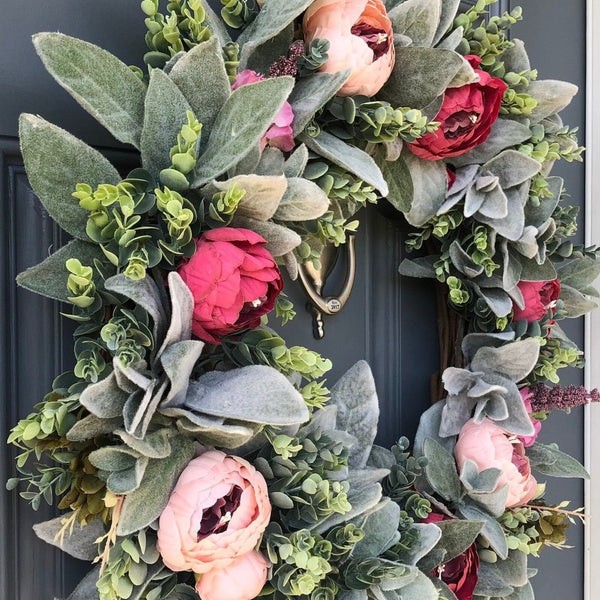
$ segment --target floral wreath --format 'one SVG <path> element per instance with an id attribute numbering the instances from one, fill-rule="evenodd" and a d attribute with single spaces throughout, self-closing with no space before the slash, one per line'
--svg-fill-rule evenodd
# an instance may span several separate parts
<path id="1" fill-rule="evenodd" d="M 599 400 L 598 390 L 556 386 L 561 367 L 582 365 L 582 353 L 560 328 L 560 319 L 580 316 L 596 307 L 594 281 L 600 273 L 597 248 L 573 245 L 577 210 L 564 204 L 563 180 L 549 174 L 555 160 L 582 160 L 575 133 L 558 116 L 577 90 L 571 83 L 538 80 L 521 41 L 507 39 L 508 28 L 522 17 L 520 9 L 488 19 L 486 8 L 496 0 L 481 0 L 461 15 L 458 0 L 223 0 L 220 16 L 203 0 L 170 0 L 163 14 L 158 0 L 142 0 L 147 29 L 146 71 L 128 66 L 95 45 L 57 33 L 35 35 L 36 50 L 55 80 L 117 138 L 140 151 L 140 166 L 123 178 L 99 152 L 39 116 L 22 115 L 19 132 L 29 181 L 47 211 L 73 240 L 17 278 L 21 287 L 73 305 L 75 368 L 57 377 L 45 399 L 13 429 L 8 440 L 19 448 L 18 476 L 7 482 L 37 509 L 43 500 L 68 512 L 34 527 L 39 537 L 76 557 L 96 563 L 69 599 L 250 600 L 258 596 L 278 600 L 470 600 L 533 598 L 527 559 L 547 546 L 564 546 L 566 528 L 581 512 L 544 501 L 544 486 L 532 476 L 588 477 L 582 466 L 555 446 L 535 441 L 546 414 Z M 358 223 L 353 217 L 360 207 L 385 197 L 413 227 L 406 246 L 416 256 L 401 263 L 402 275 L 437 279 L 441 297 L 442 376 L 438 402 L 423 414 L 411 453 L 405 437 L 390 449 L 374 445 L 379 406 L 369 365 L 360 361 L 328 391 L 323 378 L 332 363 L 307 348 L 290 346 L 266 324 L 270 311 L 285 322 L 294 317 L 278 264 L 296 278 L 299 264 L 317 262 L 325 245 L 342 245 Z"/>

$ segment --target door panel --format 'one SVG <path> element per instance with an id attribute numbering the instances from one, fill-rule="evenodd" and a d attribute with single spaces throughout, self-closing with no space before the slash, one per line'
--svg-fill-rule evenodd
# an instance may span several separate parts
<path id="1" fill-rule="evenodd" d="M 14 276 L 21 270 L 38 262 L 66 241 L 35 199 L 26 179 L 15 136 L 19 112 L 37 113 L 96 146 L 116 149 L 120 146 L 49 77 L 35 54 L 29 37 L 37 31 L 58 30 L 101 45 L 128 63 L 142 64 L 144 26 L 138 0 L 108 0 L 75 4 L 72 0 L 28 0 L 3 7 L 4 22 L 10 25 L 0 38 L 0 79 L 3 85 L 0 115 L 0 194 L 5 213 L 0 229 L 0 273 L 3 288 L 0 327 L 0 383 L 5 401 L 0 427 L 0 437 L 6 439 L 10 427 L 29 412 L 47 391 L 53 378 L 72 363 L 70 324 L 59 316 L 56 304 L 14 287 Z M 290 344 L 303 344 L 334 360 L 330 384 L 359 358 L 368 360 L 375 376 L 381 403 L 379 443 L 389 445 L 401 435 L 413 436 L 421 413 L 429 404 L 429 380 L 438 367 L 436 312 L 433 284 L 401 278 L 397 273 L 407 229 L 405 223 L 379 208 L 370 207 L 361 214 L 361 226 L 357 235 L 357 283 L 350 301 L 340 314 L 326 319 L 324 340 L 313 340 L 310 315 L 304 310 L 305 297 L 297 284 L 289 282 L 286 290 L 294 302 L 299 316 L 281 331 Z M 64 558 L 61 553 L 36 540 L 30 526 L 52 515 L 47 507 L 34 514 L 25 502 L 0 488 L 0 597 L 21 600 L 43 600 L 67 595 L 86 565 Z M 532 61 L 543 77 L 568 79 L 584 85 L 585 0 L 574 0 L 567 6 L 558 0 L 523 0 L 527 22 L 515 28 L 515 34 L 527 41 Z M 542 570 L 534 582 L 539 599 L 582 598 L 583 558 L 582 528 L 573 527 L 569 539 L 577 549 L 560 552 L 547 549 L 539 566 Z M 554 416 L 544 425 L 544 441 L 556 440 L 564 450 L 582 457 L 582 411 L 568 416 Z M 560 165 L 559 174 L 566 175 L 572 203 L 583 203 L 583 171 L 579 165 Z M 582 489 L 578 483 L 552 481 L 552 499 L 573 498 L 573 507 L 582 506 Z M 0 443 L 0 481 L 14 475 L 14 451 Z M 583 126 L 584 98 L 581 94 L 566 113 L 568 124 Z M 133 153 L 109 151 L 110 158 L 125 171 L 136 162 Z M 583 325 L 577 322 L 570 332 L 575 340 L 582 343 Z M 567 382 L 580 383 L 580 372 L 573 372 Z M 210 0 L 214 7 L 220 6 L 219 0 Z M 333 280 L 330 292 L 337 291 Z M 500 8 L 509 8 L 506 0 Z"/>

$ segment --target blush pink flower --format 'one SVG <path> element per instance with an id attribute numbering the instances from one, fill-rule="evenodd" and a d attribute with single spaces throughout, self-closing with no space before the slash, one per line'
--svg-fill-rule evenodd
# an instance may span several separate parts
<path id="1" fill-rule="evenodd" d="M 530 436 L 518 436 L 520 440 L 526 448 L 531 447 L 536 441 L 542 427 L 541 421 L 530 416 L 530 419 L 534 428 L 534 434 Z M 534 395 L 529 387 L 525 387 L 520 390 L 520 394 L 523 400 L 525 408 L 530 415 L 533 412 L 531 400 Z"/>
<path id="2" fill-rule="evenodd" d="M 218 345 L 222 336 L 245 329 L 257 327 L 260 323 L 260 317 L 273 309 L 275 301 L 283 286 L 281 274 L 272 256 L 264 247 L 266 241 L 259 235 L 249 230 L 237 228 L 217 228 L 204 233 L 197 242 L 195 255 L 179 267 L 177 271 L 192 293 L 194 300 L 192 331 L 199 339 Z"/>
<path id="3" fill-rule="evenodd" d="M 262 554 L 257 551 L 252 551 L 236 559 L 228 566 L 221 569 L 214 569 L 202 575 L 196 585 L 196 591 L 202 600 L 252 600 L 258 596 L 267 580 L 268 563 Z"/>
<path id="4" fill-rule="evenodd" d="M 537 483 L 531 472 L 529 460 L 525 454 L 524 444 L 516 437 L 512 435 L 489 419 L 484 419 L 479 425 L 470 419 L 461 430 L 453 453 L 460 470 L 467 459 L 475 463 L 480 471 L 491 468 L 499 469 L 501 474 L 496 490 L 508 485 L 508 495 L 505 508 L 526 505 L 537 493 Z"/>
<path id="5" fill-rule="evenodd" d="M 395 60 L 392 25 L 387 15 L 385 6 L 381 0 L 315 0 L 306 11 L 303 20 L 304 38 L 307 48 L 314 39 L 327 39 L 330 44 L 327 61 L 320 70 L 331 74 L 350 69 L 351 73 L 349 78 L 339 91 L 338 96 L 349 96 L 360 95 L 373 96 L 384 86 L 392 71 Z"/>
<path id="6" fill-rule="evenodd" d="M 559 297 L 561 290 L 560 282 L 556 279 L 549 281 L 520 281 L 517 285 L 523 296 L 524 300 L 524 306 L 522 309 L 513 303 L 513 320 L 516 322 L 524 319 L 528 322 L 536 321 L 542 318 L 548 311 L 554 307 Z"/>
<path id="7" fill-rule="evenodd" d="M 501 79 L 490 76 L 487 72 L 477 68 L 482 60 L 475 55 L 465 56 L 478 76 L 478 81 L 456 88 L 448 88 L 445 93 L 442 106 L 434 120 L 440 123 L 440 127 L 435 131 L 424 136 L 409 144 L 408 148 L 418 157 L 428 160 L 438 160 L 460 155 L 483 143 L 490 134 L 491 127 L 498 118 L 502 100 L 508 86 Z"/>
<path id="8" fill-rule="evenodd" d="M 173 571 L 192 571 L 203 575 L 214 569 L 225 569 L 255 548 L 269 522 L 271 511 L 266 483 L 262 475 L 245 460 L 216 450 L 210 450 L 191 461 L 182 473 L 159 520 L 158 537 L 158 548 L 165 565 Z"/>
<path id="9" fill-rule="evenodd" d="M 292 125 L 294 114 L 290 103 L 286 101 L 275 118 L 275 120 L 260 140 L 260 146 L 261 152 L 267 146 L 279 149 L 286 152 L 291 151 L 294 147 L 294 141 Z M 242 86 L 265 80 L 264 76 L 251 70 L 242 70 L 237 76 L 235 81 L 232 86 L 232 91 Z"/>

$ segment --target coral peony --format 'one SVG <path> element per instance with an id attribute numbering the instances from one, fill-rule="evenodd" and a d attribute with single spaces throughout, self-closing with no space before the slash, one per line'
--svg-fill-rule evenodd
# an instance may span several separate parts
<path id="1" fill-rule="evenodd" d="M 379 0 L 315 0 L 305 12 L 303 23 L 305 43 L 307 48 L 314 39 L 327 39 L 330 44 L 327 62 L 321 67 L 321 71 L 334 73 L 350 69 L 350 77 L 338 92 L 338 96 L 350 96 L 359 95 L 374 96 L 387 81 L 393 69 L 395 57 L 392 26 L 383 3 Z"/>
<path id="2" fill-rule="evenodd" d="M 550 281 L 520 281 L 517 285 L 523 296 L 524 300 L 524 308 L 520 308 L 513 302 L 513 320 L 516 322 L 524 319 L 528 322 L 536 321 L 540 319 L 551 309 L 555 306 L 561 291 L 561 286 L 558 280 L 555 279 Z"/>
<path id="3" fill-rule="evenodd" d="M 480 79 L 476 82 L 456 88 L 448 88 L 445 93 L 442 106 L 434 120 L 440 122 L 440 127 L 434 132 L 428 134 L 409 144 L 408 148 L 418 157 L 428 160 L 438 160 L 460 155 L 483 143 L 489 135 L 491 127 L 498 117 L 503 96 L 508 86 L 500 79 L 491 76 L 486 72 L 477 68 L 482 60 L 478 57 L 470 55 L 466 57 Z"/>
<path id="4" fill-rule="evenodd" d="M 440 579 L 444 582 L 455 595 L 458 600 L 472 600 L 475 588 L 478 582 L 479 560 L 476 543 L 473 543 L 470 547 L 461 554 L 448 561 L 443 563 L 431 571 L 431 575 Z M 452 520 L 448 516 L 433 512 L 422 522 L 427 523 L 437 523 L 441 521 Z"/>
<path id="5" fill-rule="evenodd" d="M 519 436 L 519 440 L 523 443 L 524 447 L 531 447 L 536 441 L 542 426 L 540 421 L 530 416 L 530 419 L 534 428 L 534 434 L 529 436 Z M 525 387 L 519 391 L 528 414 L 533 412 L 531 400 L 534 395 L 529 387 Z"/>
<path id="6" fill-rule="evenodd" d="M 460 470 L 467 459 L 475 463 L 480 471 L 490 468 L 497 468 L 502 472 L 496 488 L 497 490 L 508 484 L 508 496 L 504 507 L 509 508 L 526 504 L 537 494 L 537 483 L 531 472 L 529 460 L 526 456 L 523 443 L 489 419 L 484 419 L 479 425 L 471 419 L 464 425 L 459 434 L 458 440 L 454 449 L 454 454 Z"/>
<path id="7" fill-rule="evenodd" d="M 191 570 L 196 573 L 206 573 L 213 569 L 223 569 L 233 564 L 235 560 L 253 550 L 269 522 L 271 511 L 266 483 L 262 475 L 245 460 L 211 449 L 191 461 L 183 471 L 159 520 L 158 537 L 158 549 L 166 566 L 173 571 Z"/>
<path id="8" fill-rule="evenodd" d="M 178 273 L 191 291 L 194 299 L 192 330 L 196 337 L 218 345 L 222 336 L 259 325 L 261 316 L 272 310 L 277 296 L 283 287 L 283 280 L 274 259 L 264 247 L 265 239 L 250 230 L 235 228 L 219 228 L 204 233 L 196 243 L 196 254 L 178 268 Z"/>
<path id="9" fill-rule="evenodd" d="M 275 120 L 260 140 L 260 146 L 261 152 L 267 146 L 279 149 L 286 152 L 290 151 L 295 147 L 292 126 L 294 114 L 290 103 L 286 101 L 275 118 Z M 265 80 L 264 76 L 251 70 L 242 70 L 237 76 L 235 81 L 232 86 L 232 91 L 242 86 Z"/>
<path id="10" fill-rule="evenodd" d="M 201 576 L 196 586 L 196 590 L 202 600 L 251 600 L 259 595 L 267 579 L 268 563 L 260 552 L 252 551 L 238 558 L 228 566 L 221 569 L 214 569 Z"/>

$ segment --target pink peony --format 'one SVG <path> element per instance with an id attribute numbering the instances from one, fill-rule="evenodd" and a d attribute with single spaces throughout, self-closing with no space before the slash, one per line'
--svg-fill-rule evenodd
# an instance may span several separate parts
<path id="1" fill-rule="evenodd" d="M 267 580 L 268 563 L 260 552 L 252 551 L 238 558 L 228 566 L 221 569 L 214 569 L 201 576 L 196 586 L 196 590 L 202 600 L 252 600 L 258 596 Z"/>
<path id="2" fill-rule="evenodd" d="M 222 336 L 249 328 L 256 328 L 260 323 L 260 317 L 272 310 L 276 299 L 283 286 L 281 274 L 273 258 L 264 247 L 265 239 L 250 230 L 235 228 L 219 228 L 204 233 L 196 243 L 196 254 L 178 268 L 178 273 L 191 291 L 194 298 L 194 306 L 192 330 L 197 337 L 210 343 L 219 344 Z"/>
<path id="3" fill-rule="evenodd" d="M 548 311 L 554 307 L 559 297 L 561 290 L 560 282 L 556 279 L 549 281 L 520 281 L 517 285 L 523 296 L 525 305 L 523 310 L 513 303 L 513 320 L 516 322 L 525 319 L 528 323 L 541 319 Z"/>
<path id="4" fill-rule="evenodd" d="M 211 449 L 191 461 L 182 473 L 159 520 L 158 537 L 158 548 L 165 565 L 173 571 L 191 570 L 196 573 L 204 574 L 214 569 L 223 569 L 233 564 L 236 560 L 254 549 L 269 522 L 271 511 L 266 483 L 262 475 L 245 460 Z"/>
<path id="5" fill-rule="evenodd" d="M 518 436 L 520 441 L 523 443 L 524 447 L 531 447 L 536 441 L 542 426 L 540 421 L 530 416 L 530 419 L 534 428 L 534 434 L 530 436 Z M 531 401 L 534 394 L 528 386 L 520 390 L 520 392 L 522 398 L 526 409 L 528 413 L 533 413 Z"/>
<path id="6" fill-rule="evenodd" d="M 392 71 L 395 60 L 392 25 L 388 17 L 384 3 L 380 0 L 315 0 L 305 12 L 303 23 L 305 43 L 307 47 L 317 38 L 329 40 L 330 45 L 327 62 L 320 68 L 322 72 L 333 73 L 351 69 L 350 77 L 338 92 L 338 96 L 349 96 L 360 95 L 373 96 L 384 86 Z"/>
<path id="7" fill-rule="evenodd" d="M 438 160 L 460 155 L 483 143 L 489 135 L 491 127 L 498 117 L 503 97 L 507 87 L 501 79 L 490 76 L 487 72 L 477 68 L 482 60 L 476 56 L 470 55 L 466 57 L 480 79 L 476 82 L 456 88 L 448 88 L 445 93 L 442 106 L 434 120 L 440 122 L 440 127 L 434 132 L 428 134 L 409 144 L 408 148 L 418 157 L 428 160 Z"/>
<path id="8" fill-rule="evenodd" d="M 473 543 L 465 552 L 442 564 L 431 571 L 431 575 L 442 580 L 456 596 L 457 600 L 472 600 L 475 588 L 478 582 L 479 560 L 476 543 Z M 443 521 L 451 520 L 451 518 L 443 514 L 432 512 L 428 516 L 422 523 L 437 523 Z"/>
<path id="9" fill-rule="evenodd" d="M 467 459 L 475 463 L 480 471 L 490 468 L 498 469 L 502 472 L 496 488 L 497 490 L 508 484 L 508 495 L 505 507 L 509 508 L 527 504 L 537 493 L 537 483 L 531 472 L 529 460 L 526 456 L 523 443 L 489 419 L 484 419 L 479 425 L 470 419 L 461 430 L 454 451 L 459 470 Z"/>
<path id="10" fill-rule="evenodd" d="M 292 108 L 289 102 L 285 102 L 269 128 L 260 141 L 260 146 L 261 152 L 267 146 L 279 149 L 286 152 L 290 151 L 295 147 L 292 126 L 294 115 Z M 265 80 L 264 76 L 251 70 L 242 70 L 237 76 L 235 81 L 232 86 L 232 91 L 242 86 Z"/>

